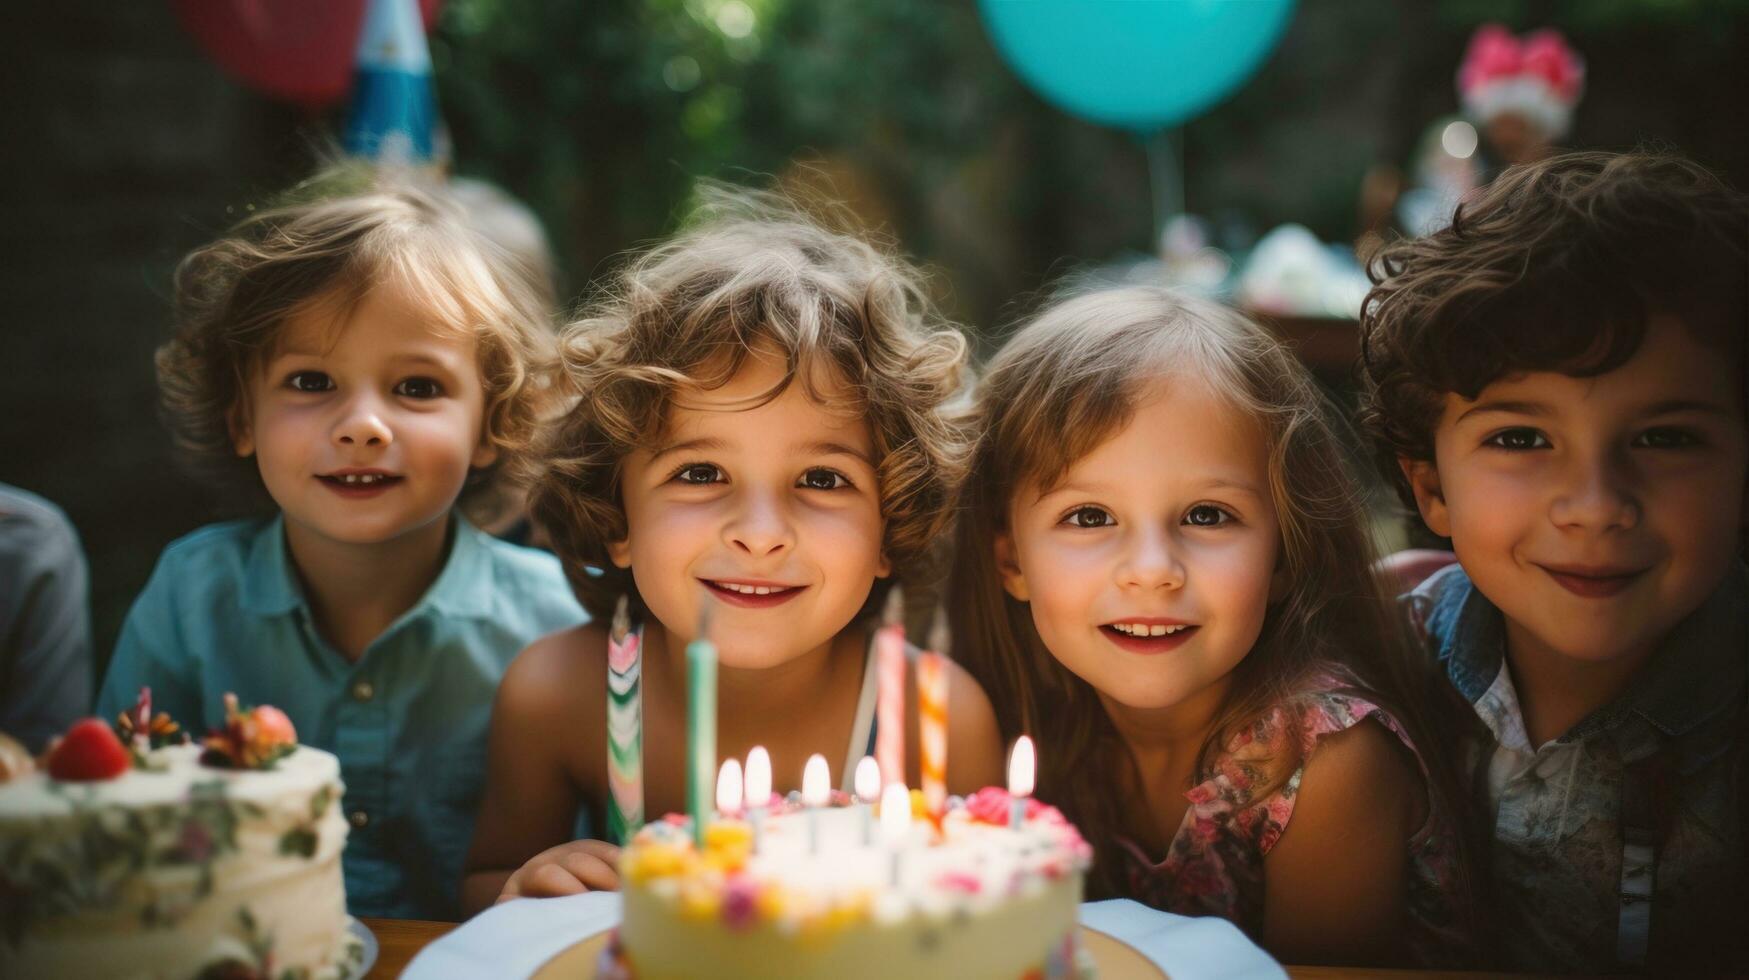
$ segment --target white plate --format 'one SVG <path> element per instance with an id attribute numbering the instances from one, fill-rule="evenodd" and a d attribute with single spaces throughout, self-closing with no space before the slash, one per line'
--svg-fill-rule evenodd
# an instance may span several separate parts
<path id="1" fill-rule="evenodd" d="M 1091 954 L 1097 966 L 1100 980 L 1168 980 L 1167 975 L 1142 954 L 1121 940 L 1083 926 L 1080 931 L 1081 943 Z M 611 930 L 604 930 L 582 940 L 560 952 L 534 972 L 529 980 L 567 980 L 571 978 L 597 978 L 599 958 L 608 941 Z"/>
<path id="2" fill-rule="evenodd" d="M 379 955 L 379 942 L 365 925 L 355 918 L 348 917 L 348 931 L 362 944 L 362 959 L 357 970 L 352 976 L 360 978 L 368 975 Z"/>

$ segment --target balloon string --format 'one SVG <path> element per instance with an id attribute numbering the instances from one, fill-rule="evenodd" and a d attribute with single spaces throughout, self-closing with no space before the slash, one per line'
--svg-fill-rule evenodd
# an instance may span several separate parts
<path id="1" fill-rule="evenodd" d="M 1152 246 L 1155 253 L 1163 256 L 1165 226 L 1170 219 L 1183 211 L 1184 200 L 1181 129 L 1159 129 L 1142 137 L 1147 158 L 1153 202 L 1154 225 Z"/>

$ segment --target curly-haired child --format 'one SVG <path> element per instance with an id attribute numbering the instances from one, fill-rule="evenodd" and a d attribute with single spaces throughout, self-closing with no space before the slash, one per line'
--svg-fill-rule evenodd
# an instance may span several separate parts
<path id="1" fill-rule="evenodd" d="M 532 645 L 512 666 L 495 706 L 489 786 L 468 863 L 467 904 L 616 887 L 617 841 L 571 839 L 580 807 L 603 838 L 608 830 L 608 617 L 623 595 L 641 624 L 643 813 L 685 811 L 685 644 L 699 635 L 705 610 L 721 662 L 717 740 L 724 757 L 766 746 L 779 792 L 797 786 L 806 756 L 822 750 L 841 773 L 870 749 L 875 688 L 868 616 L 890 575 L 918 568 L 948 524 L 964 446 L 941 410 L 963 387 L 966 340 L 933 312 L 908 268 L 860 238 L 824 229 L 779 201 L 718 190 L 689 230 L 632 261 L 607 297 L 563 335 L 561 355 L 565 388 L 578 402 L 552 432 L 531 504 L 597 624 L 562 632 Z M 951 669 L 948 787 L 965 792 L 1000 778 L 1000 752 L 992 710 L 975 681 Z"/>
<path id="2" fill-rule="evenodd" d="M 273 702 L 290 716 L 302 741 L 340 758 L 351 835 L 343 859 L 349 910 L 358 915 L 445 918 L 457 912 L 455 888 L 484 781 L 486 732 L 493 693 L 514 654 L 537 636 L 585 619 L 552 556 L 494 540 L 461 515 L 488 518 L 497 493 L 524 463 L 548 395 L 540 376 L 551 355 L 550 312 L 516 260 L 474 232 L 442 193 L 384 179 L 378 187 L 265 211 L 186 259 L 177 275 L 178 330 L 156 358 L 165 416 L 177 441 L 208 479 L 272 515 L 208 526 L 169 545 L 127 618 L 97 703 L 106 716 L 129 707 L 142 686 L 188 730 L 222 725 L 227 691 L 250 703 Z"/>
<path id="3" fill-rule="evenodd" d="M 1749 731 L 1749 579 L 1741 557 L 1749 502 L 1749 430 L 1745 416 L 1745 326 L 1749 321 L 1749 205 L 1703 168 L 1670 155 L 1575 153 L 1508 170 L 1443 231 L 1384 251 L 1363 315 L 1366 416 L 1385 469 L 1434 534 L 1450 539 L 1458 563 L 1426 580 L 1407 601 L 1424 642 L 1484 725 L 1472 755 L 1491 843 L 1491 876 L 1501 965 L 1523 970 L 1740 969 L 1749 935 L 1746 754 Z"/>

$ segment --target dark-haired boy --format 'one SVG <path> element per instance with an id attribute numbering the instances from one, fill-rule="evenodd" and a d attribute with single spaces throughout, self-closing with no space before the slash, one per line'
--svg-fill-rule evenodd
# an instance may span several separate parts
<path id="1" fill-rule="evenodd" d="M 1365 418 L 1389 470 L 1432 531 L 1450 539 L 1459 562 L 1416 588 L 1408 604 L 1420 633 L 1485 726 L 1476 755 L 1477 794 L 1492 841 L 1490 863 L 1501 966 L 1540 970 L 1741 968 L 1749 930 L 1745 766 L 1749 707 L 1749 578 L 1741 558 L 1749 509 L 1749 429 L 1745 413 L 1745 332 L 1749 317 L 1749 210 L 1743 197 L 1694 164 L 1665 155 L 1583 153 L 1509 170 L 1442 232 L 1395 246 L 1381 257 L 1363 318 Z"/>

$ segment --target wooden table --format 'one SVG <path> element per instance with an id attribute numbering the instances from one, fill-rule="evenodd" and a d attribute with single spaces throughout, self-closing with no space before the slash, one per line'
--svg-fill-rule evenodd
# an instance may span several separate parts
<path id="1" fill-rule="evenodd" d="M 366 980 L 394 980 L 423 947 L 457 927 L 458 923 L 372 918 L 362 918 L 363 922 L 378 939 L 380 955 Z M 1358 980 L 1477 980 L 1483 976 L 1503 977 L 1508 975 L 1471 973 L 1451 971 L 1425 971 L 1306 966 L 1289 966 L 1285 969 L 1293 980 L 1336 980 L 1340 978 Z"/>
<path id="2" fill-rule="evenodd" d="M 364 917 L 359 920 L 373 933 L 379 944 L 378 958 L 365 980 L 392 980 L 399 977 L 413 957 L 428 944 L 457 927 L 459 923 L 430 921 L 389 919 Z"/>

